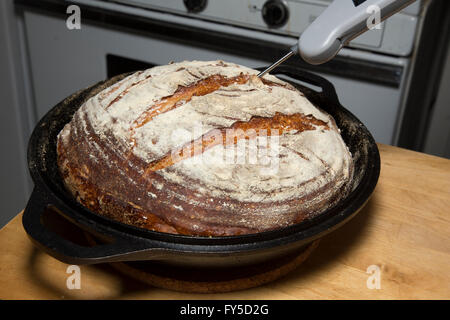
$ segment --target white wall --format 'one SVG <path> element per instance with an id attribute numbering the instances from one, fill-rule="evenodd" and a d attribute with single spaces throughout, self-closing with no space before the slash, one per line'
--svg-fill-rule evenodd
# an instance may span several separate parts
<path id="1" fill-rule="evenodd" d="M 7 222 L 23 209 L 29 196 L 31 186 L 26 163 L 26 145 L 33 121 L 33 111 L 29 112 L 30 100 L 24 80 L 24 63 L 20 41 L 19 26 L 13 10 L 13 0 L 1 0 L 0 5 L 0 99 L 1 103 L 0 112 L 0 227 L 4 226 Z"/>

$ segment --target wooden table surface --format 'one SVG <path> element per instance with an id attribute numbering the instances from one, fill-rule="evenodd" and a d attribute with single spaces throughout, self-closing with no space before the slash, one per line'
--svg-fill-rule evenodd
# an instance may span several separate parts
<path id="1" fill-rule="evenodd" d="M 322 239 L 318 247 L 304 264 L 283 278 L 260 287 L 226 294 L 185 294 L 151 287 L 121 275 L 108 266 L 81 266 L 81 289 L 69 290 L 66 285 L 68 265 L 60 262 L 35 248 L 27 237 L 22 227 L 20 214 L 0 231 L 0 299 L 7 299 L 181 299 L 450 299 L 450 160 L 440 158 L 379 144 L 382 162 L 380 179 L 373 196 L 365 208 L 352 220 L 342 228 Z M 367 283 L 370 275 L 367 270 L 371 265 L 378 266 L 380 273 L 380 289 L 369 289 Z"/>

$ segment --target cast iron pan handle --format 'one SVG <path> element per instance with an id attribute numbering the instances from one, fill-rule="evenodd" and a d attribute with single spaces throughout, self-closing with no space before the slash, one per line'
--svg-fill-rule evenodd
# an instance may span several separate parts
<path id="1" fill-rule="evenodd" d="M 274 69 L 270 74 L 277 75 L 281 74 L 287 76 L 295 80 L 301 81 L 321 88 L 323 92 L 318 92 L 309 88 L 308 89 L 318 94 L 323 101 L 317 102 L 321 104 L 325 104 L 340 105 L 339 100 L 335 89 L 331 82 L 322 77 L 318 75 L 307 72 L 297 67 L 281 65 Z M 256 69 L 261 71 L 266 69 L 266 67 Z"/>
<path id="2" fill-rule="evenodd" d="M 59 260 L 69 264 L 92 264 L 122 261 L 151 260 L 156 260 L 164 253 L 162 249 L 148 244 L 142 243 L 142 240 L 138 242 L 133 242 L 132 239 L 125 239 L 117 238 L 111 243 L 98 245 L 91 247 L 82 246 L 65 239 L 48 228 L 43 224 L 42 217 L 46 209 L 50 206 L 58 207 L 46 198 L 45 192 L 40 192 L 36 186 L 24 211 L 22 222 L 25 230 L 33 242 L 40 248 Z"/>

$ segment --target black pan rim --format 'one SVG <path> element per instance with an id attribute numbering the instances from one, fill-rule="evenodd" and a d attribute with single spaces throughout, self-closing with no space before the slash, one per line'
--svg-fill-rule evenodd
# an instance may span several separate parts
<path id="1" fill-rule="evenodd" d="M 370 142 L 368 166 L 358 186 L 345 198 L 336 205 L 316 217 L 288 227 L 258 233 L 234 236 L 216 237 L 210 237 L 170 234 L 143 229 L 122 223 L 97 214 L 84 207 L 66 193 L 62 195 L 57 186 L 52 185 L 41 171 L 36 166 L 35 151 L 46 125 L 55 112 L 65 101 L 77 98 L 83 93 L 87 93 L 107 82 L 117 78 L 126 76 L 126 74 L 96 84 L 89 88 L 77 92 L 62 101 L 49 111 L 39 122 L 32 134 L 28 147 L 28 160 L 30 172 L 37 189 L 47 194 L 60 206 L 67 210 L 65 214 L 82 225 L 92 227 L 93 222 L 102 229 L 112 229 L 116 232 L 148 240 L 153 240 L 176 244 L 184 244 L 198 246 L 224 246 L 262 243 L 285 244 L 290 242 L 317 236 L 324 230 L 330 230 L 358 212 L 361 207 L 367 202 L 374 190 L 378 180 L 380 169 L 380 162 L 379 151 L 373 138 L 367 129 L 364 129 Z M 340 111 L 359 125 L 365 127 L 353 114 L 337 102 Z M 322 81 L 321 77 L 311 75 Z"/>

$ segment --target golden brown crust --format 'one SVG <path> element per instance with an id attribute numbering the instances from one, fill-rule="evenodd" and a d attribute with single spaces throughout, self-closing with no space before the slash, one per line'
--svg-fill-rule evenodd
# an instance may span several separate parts
<path id="1" fill-rule="evenodd" d="M 257 133 L 266 129 L 269 135 L 281 135 L 289 130 L 297 132 L 337 130 L 333 121 L 325 122 L 310 115 L 296 113 L 287 115 L 276 112 L 270 117 L 253 116 L 248 121 L 236 121 L 228 128 L 220 127 L 221 139 L 214 139 L 206 134 L 185 144 L 177 151 L 179 156 L 175 161 L 169 152 L 149 162 L 132 151 L 136 147 L 135 130 L 150 124 L 153 118 L 163 113 L 169 113 L 180 105 L 189 102 L 192 97 L 206 95 L 228 86 L 248 83 L 251 76 L 241 73 L 233 77 L 218 75 L 207 76 L 190 85 L 179 86 L 175 92 L 160 99 L 133 121 L 129 129 L 128 143 L 123 143 L 109 126 L 100 135 L 92 119 L 85 110 L 80 110 L 58 137 L 58 166 L 68 189 L 78 201 L 92 211 L 130 225 L 167 233 L 208 236 L 226 236 L 253 233 L 285 227 L 317 214 L 335 203 L 348 193 L 352 166 L 337 171 L 319 157 L 315 160 L 310 157 L 315 153 L 305 154 L 286 145 L 282 147 L 307 162 L 315 161 L 324 167 L 323 172 L 296 187 L 315 185 L 313 181 L 326 181 L 298 197 L 270 201 L 243 201 L 233 197 L 213 195 L 199 190 L 207 187 L 202 180 L 185 172 L 176 171 L 175 164 L 197 155 L 194 150 L 204 153 L 214 146 L 236 144 L 239 139 L 253 139 L 246 132 L 250 129 Z M 118 94 L 105 104 L 106 110 L 118 103 L 131 91 L 153 76 L 140 73 L 143 78 L 134 80 L 122 90 L 115 86 L 100 93 L 99 98 L 106 99 L 111 95 Z M 183 184 L 167 179 L 162 170 L 166 175 L 174 172 L 183 179 Z M 230 128 L 244 132 L 230 138 L 223 133 Z M 266 80 L 263 85 L 272 87 L 284 85 Z M 273 191 L 267 191 L 266 198 L 270 200 Z"/>

